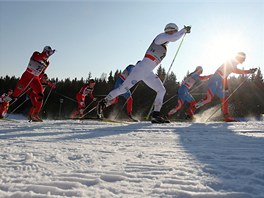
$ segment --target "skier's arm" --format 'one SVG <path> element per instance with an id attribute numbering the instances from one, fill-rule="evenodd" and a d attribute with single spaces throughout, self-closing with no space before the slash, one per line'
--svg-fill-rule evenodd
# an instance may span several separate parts
<path id="1" fill-rule="evenodd" d="M 254 69 L 244 70 L 236 68 L 234 70 L 233 68 L 233 73 L 238 74 L 251 74 L 255 72 L 256 71 L 255 67 Z"/>
<path id="2" fill-rule="evenodd" d="M 43 58 L 48 58 L 47 54 L 45 53 L 34 52 L 31 58 L 34 60 L 39 61 L 45 59 Z"/>
<path id="3" fill-rule="evenodd" d="M 55 89 L 56 87 L 56 85 L 49 81 L 48 80 L 47 84 L 49 87 Z"/>
<path id="4" fill-rule="evenodd" d="M 94 97 L 92 93 L 92 91 L 90 91 L 88 95 L 89 95 L 89 96 L 93 101 Z"/>
<path id="5" fill-rule="evenodd" d="M 203 76 L 199 76 L 199 79 L 203 81 L 207 80 L 213 75 L 211 74 L 212 75 Z"/>
<path id="6" fill-rule="evenodd" d="M 181 31 L 176 32 L 173 34 L 162 33 L 158 35 L 155 39 L 155 44 L 159 45 L 163 44 L 167 42 L 174 42 L 181 38 L 186 32 L 187 34 L 187 30 L 184 28 L 180 30 Z"/>

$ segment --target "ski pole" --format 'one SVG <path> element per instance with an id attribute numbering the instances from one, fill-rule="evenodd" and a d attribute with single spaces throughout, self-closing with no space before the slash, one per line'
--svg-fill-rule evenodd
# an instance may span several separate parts
<path id="1" fill-rule="evenodd" d="M 164 102 L 163 103 L 162 105 L 164 105 L 172 99 L 177 96 L 179 95 L 177 94 L 176 94 L 172 96 Z"/>
<path id="2" fill-rule="evenodd" d="M 7 117 L 11 114 L 13 113 L 19 108 L 27 101 L 29 100 L 28 96 L 22 103 L 11 112 L 5 117 Z"/>
<path id="3" fill-rule="evenodd" d="M 246 82 L 247 78 L 245 80 L 241 82 L 237 88 L 226 98 L 222 104 L 221 106 L 220 104 L 220 107 L 214 111 L 211 115 L 212 116 L 210 116 L 204 121 L 206 122 L 210 119 L 211 119 L 214 114 L 221 109 L 222 105 L 224 105 L 233 94 Z"/>
<path id="4" fill-rule="evenodd" d="M 87 108 L 88 110 L 88 106 L 89 107 L 95 102 L 93 101 L 91 102 L 87 105 L 83 111 L 84 113 Z M 83 115 L 82 117 L 84 117 Z"/>
<path id="5" fill-rule="evenodd" d="M 168 71 L 166 75 L 165 76 L 164 81 L 163 79 L 163 83 L 164 85 L 168 77 L 169 73 L 176 58 L 178 54 L 183 42 L 186 35 L 186 33 L 185 33 L 182 39 L 176 52 L 173 59 Z M 148 120 L 154 106 L 154 104 L 155 100 L 152 104 L 152 105 L 147 115 L 146 119 Z"/>
<path id="6" fill-rule="evenodd" d="M 42 107 L 43 109 L 44 107 L 47 102 L 47 100 L 48 100 L 52 90 L 53 90 L 52 86 L 51 88 L 44 103 Z"/>
<path id="7" fill-rule="evenodd" d="M 61 96 L 74 102 L 78 103 L 79 102 L 69 97 L 57 92 L 58 91 L 53 92 Z"/>
<path id="8" fill-rule="evenodd" d="M 83 115 L 81 118 L 83 118 L 88 114 L 97 108 L 97 106 L 94 107 Z"/>
<path id="9" fill-rule="evenodd" d="M 165 76 L 164 81 L 163 79 L 163 83 L 164 85 L 169 75 L 169 73 L 177 56 L 181 47 L 183 42 L 186 35 L 186 33 L 185 33 L 182 39 L 176 52 L 173 59 L 168 71 Z"/>

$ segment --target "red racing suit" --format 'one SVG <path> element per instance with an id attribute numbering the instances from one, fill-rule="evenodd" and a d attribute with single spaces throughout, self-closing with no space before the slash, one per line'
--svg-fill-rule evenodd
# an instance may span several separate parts
<path id="1" fill-rule="evenodd" d="M 76 111 L 75 111 L 71 117 L 75 117 L 76 115 L 83 116 L 83 114 L 85 107 L 85 98 L 88 94 L 89 96 L 93 101 L 94 97 L 92 93 L 93 92 L 93 88 L 90 87 L 89 84 L 85 84 L 76 95 L 76 99 L 78 103 L 78 107 Z"/>
<path id="2" fill-rule="evenodd" d="M 0 118 L 6 117 L 5 116 L 7 112 L 9 107 L 9 103 L 12 99 L 11 98 L 8 94 L 4 93 L 1 97 L 0 95 Z"/>
<path id="3" fill-rule="evenodd" d="M 36 102 L 35 107 L 40 110 L 43 103 L 43 96 L 44 90 L 41 84 L 40 80 L 42 76 L 47 68 L 49 64 L 49 61 L 47 60 L 48 56 L 45 52 L 39 53 L 41 52 L 34 52 L 30 59 L 28 66 L 26 70 L 22 75 L 16 86 L 14 90 L 13 97 L 17 98 L 18 97 L 25 91 L 29 88 L 33 91 L 32 92 L 36 93 Z"/>
<path id="4" fill-rule="evenodd" d="M 27 92 L 28 95 L 32 104 L 32 108 L 31 106 L 29 113 L 28 114 L 29 116 L 35 114 L 39 114 L 41 110 L 41 106 L 38 105 L 38 94 L 31 89 L 28 89 Z M 53 83 L 49 82 L 45 83 L 42 83 L 43 91 L 44 92 L 46 87 L 48 86 L 52 88 L 55 88 L 55 85 Z"/>

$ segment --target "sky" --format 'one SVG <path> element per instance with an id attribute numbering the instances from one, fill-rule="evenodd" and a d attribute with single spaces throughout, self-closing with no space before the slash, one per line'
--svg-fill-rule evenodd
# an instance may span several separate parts
<path id="1" fill-rule="evenodd" d="M 50 66 L 46 71 L 50 78 L 69 78 L 86 79 L 90 71 L 93 78 L 100 78 L 103 73 L 109 74 L 110 71 L 123 70 L 128 64 L 134 64 L 143 58 L 147 49 L 155 37 L 164 30 L 165 25 L 172 22 L 178 25 L 180 30 L 185 25 L 192 25 L 191 33 L 186 36 L 171 69 L 176 75 L 178 81 L 181 81 L 188 71 L 192 71 L 199 65 L 203 66 L 205 75 L 213 73 L 227 59 L 234 56 L 236 52 L 243 51 L 247 54 L 247 59 L 239 68 L 247 69 L 259 66 L 264 73 L 264 0 L 210 0 L 165 1 L 160 0 L 128 1 L 116 1 L 112 0 L 104 1 L 0 1 L 0 76 L 10 75 L 20 77 L 25 70 L 33 51 L 42 51 L 45 45 L 49 45 L 58 51 L 50 58 Z M 168 71 L 181 40 L 169 43 L 167 55 L 161 65 Z"/>

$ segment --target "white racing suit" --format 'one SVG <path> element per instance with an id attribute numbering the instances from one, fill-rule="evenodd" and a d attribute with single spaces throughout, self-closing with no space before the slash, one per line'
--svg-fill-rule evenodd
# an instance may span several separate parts
<path id="1" fill-rule="evenodd" d="M 164 97 L 166 90 L 158 76 L 154 74 L 153 70 L 163 59 L 166 55 L 167 50 L 165 45 L 169 42 L 173 42 L 177 40 L 183 36 L 187 30 L 183 29 L 178 32 L 172 34 L 162 33 L 157 36 L 153 41 L 146 53 L 143 59 L 135 65 L 135 67 L 126 79 L 121 86 L 113 90 L 106 96 L 106 100 L 109 101 L 122 94 L 123 94 L 133 87 L 136 83 L 142 80 L 144 83 L 157 92 L 157 94 L 154 103 L 154 110 L 159 112 L 162 106 Z"/>

